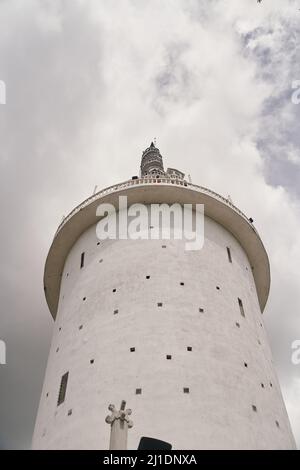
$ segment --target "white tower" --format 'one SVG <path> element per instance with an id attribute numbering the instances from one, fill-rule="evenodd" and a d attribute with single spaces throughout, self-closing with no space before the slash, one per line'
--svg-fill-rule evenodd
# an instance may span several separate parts
<path id="1" fill-rule="evenodd" d="M 173 449 L 292 449 L 295 444 L 273 364 L 262 315 L 268 296 L 270 284 L 269 261 L 263 244 L 251 221 L 227 199 L 207 189 L 187 182 L 179 170 L 169 169 L 165 172 L 160 152 L 153 144 L 143 153 L 140 176 L 105 189 L 93 195 L 73 210 L 61 223 L 56 233 L 47 258 L 44 277 L 45 293 L 48 305 L 55 322 L 52 342 L 33 439 L 33 449 L 109 449 L 109 428 L 104 421 L 109 403 L 120 403 L 124 398 L 132 410 L 134 425 L 128 436 L 128 449 L 136 449 L 142 435 L 171 442 Z M 117 207 L 120 194 L 128 196 L 128 203 L 205 204 L 205 243 L 200 251 L 185 251 L 183 240 L 98 240 L 96 234 L 97 215 L 96 210 L 100 203 L 110 203 Z"/>

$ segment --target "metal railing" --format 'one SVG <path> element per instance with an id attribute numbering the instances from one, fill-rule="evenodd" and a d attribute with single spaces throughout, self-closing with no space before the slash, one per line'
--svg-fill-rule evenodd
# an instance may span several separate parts
<path id="1" fill-rule="evenodd" d="M 110 186 L 94 194 L 78 205 L 65 217 L 63 219 L 59 225 L 54 237 L 55 237 L 66 223 L 77 213 L 92 202 L 108 194 L 137 185 L 152 184 L 159 184 L 181 186 L 206 194 L 211 195 L 216 199 L 224 203 L 236 212 L 248 222 L 256 233 L 257 233 L 254 227 L 245 214 L 240 210 L 230 201 L 219 194 L 207 188 L 187 182 L 188 181 L 166 177 L 152 178 L 154 177 L 141 177 L 141 178 L 130 180 Z"/>

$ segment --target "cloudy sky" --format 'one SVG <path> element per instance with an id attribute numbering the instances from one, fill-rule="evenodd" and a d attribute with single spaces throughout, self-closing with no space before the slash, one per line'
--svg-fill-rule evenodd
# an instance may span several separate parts
<path id="1" fill-rule="evenodd" d="M 125 180 L 138 173 L 141 153 L 155 136 L 166 166 L 177 167 L 191 176 L 194 183 L 209 187 L 225 196 L 229 194 L 236 205 L 254 220 L 269 253 L 272 272 L 272 289 L 264 316 L 287 408 L 297 442 L 300 447 L 300 366 L 291 363 L 291 343 L 300 337 L 300 134 L 299 130 L 300 106 L 292 102 L 293 82 L 300 80 L 300 0 L 237 0 L 0 0 L 0 78 L 6 85 L 6 104 L 0 104 L 0 137 L 1 241 L 0 286 L 1 290 L 0 337 L 7 345 L 7 365 L 0 365 L 0 448 L 29 448 L 43 380 L 52 329 L 52 321 L 44 299 L 42 282 L 44 262 L 54 233 L 63 215 L 92 193 L 96 184 L 100 188 Z"/>

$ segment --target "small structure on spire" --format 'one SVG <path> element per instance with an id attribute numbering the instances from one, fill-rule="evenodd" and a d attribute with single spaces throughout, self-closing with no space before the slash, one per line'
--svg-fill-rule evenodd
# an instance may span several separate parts
<path id="1" fill-rule="evenodd" d="M 172 168 L 168 168 L 165 172 L 163 164 L 163 159 L 158 148 L 156 146 L 156 137 L 147 149 L 145 149 L 142 155 L 140 176 L 160 179 L 161 178 L 166 178 L 174 180 L 184 180 L 185 174 L 179 170 Z"/>
<path id="2" fill-rule="evenodd" d="M 144 151 L 142 155 L 141 168 L 141 177 L 148 176 L 155 177 L 159 177 L 164 176 L 165 172 L 164 173 L 163 161 L 162 157 L 158 148 L 154 146 L 153 140 L 149 147 Z"/>

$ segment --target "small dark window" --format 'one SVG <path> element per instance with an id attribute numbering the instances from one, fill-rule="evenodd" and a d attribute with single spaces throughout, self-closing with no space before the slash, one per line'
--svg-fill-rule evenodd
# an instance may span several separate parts
<path id="1" fill-rule="evenodd" d="M 270 387 L 273 387 L 272 383 L 270 381 Z"/>
<path id="2" fill-rule="evenodd" d="M 80 268 L 83 268 L 84 267 L 84 263 L 85 253 L 86 252 L 81 253 L 81 257 Z"/>
<path id="3" fill-rule="evenodd" d="M 259 341 L 258 339 L 258 344 L 261 345 L 260 339 Z"/>
<path id="4" fill-rule="evenodd" d="M 115 309 L 113 313 L 116 314 L 118 314 L 119 310 L 118 312 L 118 309 Z"/>
<path id="5" fill-rule="evenodd" d="M 232 263 L 231 251 L 229 247 L 227 247 L 227 253 L 229 262 Z"/>
<path id="6" fill-rule="evenodd" d="M 100 244 L 100 242 L 97 242 L 97 246 L 101 245 Z"/>
<path id="7" fill-rule="evenodd" d="M 158 302 L 157 305 L 158 307 L 162 307 L 163 303 L 162 305 L 162 302 Z"/>
<path id="8" fill-rule="evenodd" d="M 83 327 L 83 325 L 80 325 L 79 328 L 80 331 Z"/>
<path id="9" fill-rule="evenodd" d="M 59 347 L 57 347 L 56 352 L 57 353 L 59 351 Z"/>
<path id="10" fill-rule="evenodd" d="M 172 358 L 172 356 L 170 355 L 166 355 L 166 359 L 169 360 L 173 359 Z"/>
<path id="11" fill-rule="evenodd" d="M 240 328 L 240 324 L 237 322 L 235 323 L 238 328 Z"/>
<path id="12" fill-rule="evenodd" d="M 262 382 L 261 384 L 261 388 L 264 388 L 264 384 Z"/>
<path id="13" fill-rule="evenodd" d="M 203 308 L 199 308 L 199 312 L 202 313 L 204 312 L 204 309 Z"/>
<path id="14" fill-rule="evenodd" d="M 187 393 L 188 395 L 189 391 L 189 388 L 188 387 L 184 387 L 183 389 L 183 393 Z"/>
<path id="15" fill-rule="evenodd" d="M 130 352 L 135 352 L 135 347 L 131 347 L 130 350 Z"/>
<path id="16" fill-rule="evenodd" d="M 188 346 L 187 349 L 187 351 L 192 351 L 192 347 Z"/>
<path id="17" fill-rule="evenodd" d="M 72 415 L 72 409 L 69 409 L 68 412 L 68 416 Z"/>
<path id="18" fill-rule="evenodd" d="M 166 245 L 162 245 L 162 248 L 166 248 Z"/>
<path id="19" fill-rule="evenodd" d="M 99 263 L 102 263 L 103 261 L 103 259 L 101 259 L 100 258 Z"/>
<path id="20" fill-rule="evenodd" d="M 150 279 L 150 275 L 146 275 L 146 279 Z"/>
<path id="21" fill-rule="evenodd" d="M 244 363 L 244 367 L 246 367 L 247 369 L 248 365 L 245 361 Z"/>
<path id="22" fill-rule="evenodd" d="M 90 362 L 90 364 L 94 364 L 94 359 L 91 359 Z"/>
<path id="23" fill-rule="evenodd" d="M 278 421 L 276 420 L 275 422 L 277 427 L 279 428 L 280 426 Z"/>
<path id="24" fill-rule="evenodd" d="M 65 401 L 66 391 L 67 387 L 68 379 L 69 372 L 67 372 L 62 376 L 60 385 L 58 398 L 57 405 L 58 406 Z"/>
<path id="25" fill-rule="evenodd" d="M 239 298 L 238 297 L 238 302 L 240 310 L 240 312 L 243 317 L 245 317 L 244 309 L 242 300 Z"/>
<path id="26" fill-rule="evenodd" d="M 112 292 L 116 292 L 116 288 L 115 287 L 112 291 Z"/>
<path id="27" fill-rule="evenodd" d="M 83 301 L 87 300 L 86 299 L 86 297 L 83 297 Z"/>
<path id="28" fill-rule="evenodd" d="M 183 286 L 184 286 L 184 282 L 180 282 L 180 285 Z"/>
<path id="29" fill-rule="evenodd" d="M 252 408 L 254 412 L 257 412 L 257 407 L 254 405 L 252 405 Z"/>
<path id="30" fill-rule="evenodd" d="M 218 286 L 215 287 L 217 288 L 215 289 L 220 290 L 220 287 Z"/>
<path id="31" fill-rule="evenodd" d="M 46 397 L 50 396 L 49 395 L 49 393 L 47 391 Z"/>
<path id="32" fill-rule="evenodd" d="M 142 394 L 142 389 L 141 388 L 137 388 L 135 392 L 137 395 L 140 394 Z"/>
<path id="33" fill-rule="evenodd" d="M 59 327 L 59 331 L 61 331 L 61 327 Z"/>
<path id="34" fill-rule="evenodd" d="M 67 278 L 69 275 L 69 273 L 67 273 L 66 276 Z"/>

